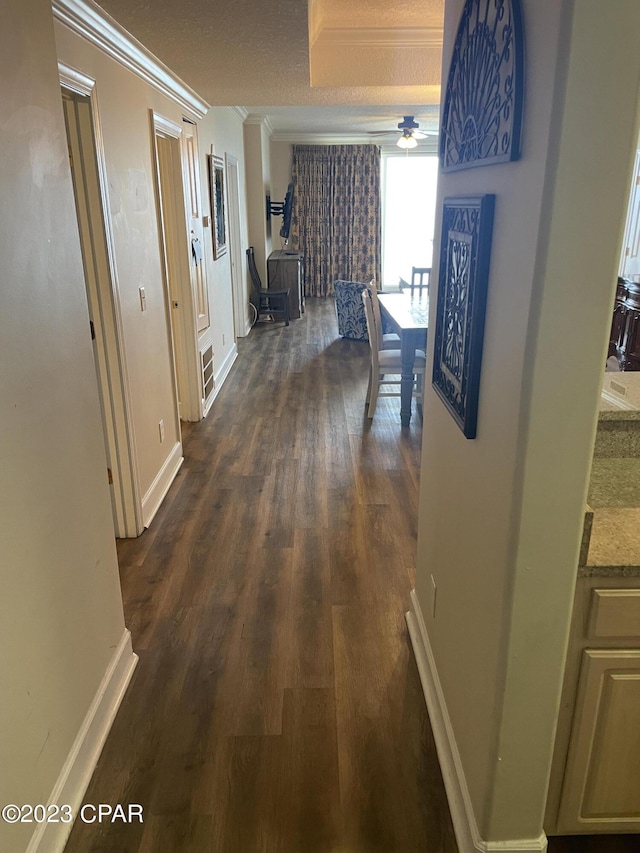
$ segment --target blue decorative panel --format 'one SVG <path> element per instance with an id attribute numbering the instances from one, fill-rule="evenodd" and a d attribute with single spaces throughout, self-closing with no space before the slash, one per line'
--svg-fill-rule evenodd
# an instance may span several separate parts
<path id="1" fill-rule="evenodd" d="M 365 313 L 361 294 L 366 287 L 364 283 L 341 281 L 335 281 L 334 286 L 339 333 L 342 337 L 354 340 L 368 341 Z"/>
<path id="2" fill-rule="evenodd" d="M 523 107 L 524 73 L 524 41 L 520 0 L 467 0 L 460 21 L 448 77 L 440 141 L 441 169 L 446 172 L 518 159 L 520 155 L 520 143 Z"/>
<path id="3" fill-rule="evenodd" d="M 467 438 L 476 438 L 476 430 L 486 302 L 495 199 L 494 194 L 474 197 L 450 198 L 444 200 L 432 385 Z"/>

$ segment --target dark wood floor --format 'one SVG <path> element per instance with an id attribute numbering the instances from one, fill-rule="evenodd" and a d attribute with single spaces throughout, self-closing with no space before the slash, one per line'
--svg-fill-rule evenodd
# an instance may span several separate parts
<path id="1" fill-rule="evenodd" d="M 259 324 L 239 346 L 240 356 L 205 422 L 183 428 L 185 463 L 151 527 L 138 539 L 118 542 L 126 620 L 140 661 L 84 799 L 85 803 L 138 803 L 144 807 L 144 825 L 75 824 L 66 853 L 173 853 L 368 853 L 372 851 L 458 853 L 418 676 L 404 623 L 415 572 L 417 497 L 421 431 L 417 418 L 408 431 L 399 427 L 399 399 L 381 399 L 373 424 L 363 414 L 368 365 L 366 344 L 338 339 L 332 301 L 309 300 L 307 315 L 289 325 Z M 551 853 L 602 853 L 638 847 L 591 846 L 588 839 L 557 839 L 550 844 Z"/>

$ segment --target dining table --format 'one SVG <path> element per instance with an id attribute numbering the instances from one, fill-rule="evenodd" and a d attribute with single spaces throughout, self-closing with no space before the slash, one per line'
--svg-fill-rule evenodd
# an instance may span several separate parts
<path id="1" fill-rule="evenodd" d="M 401 403 L 400 414 L 402 427 L 408 427 L 411 419 L 414 382 L 414 364 L 417 349 L 426 351 L 428 324 L 428 295 L 414 296 L 406 292 L 401 293 L 379 293 L 378 298 L 384 325 L 386 320 L 389 328 L 399 336 L 400 342 L 402 369 L 401 378 Z"/>

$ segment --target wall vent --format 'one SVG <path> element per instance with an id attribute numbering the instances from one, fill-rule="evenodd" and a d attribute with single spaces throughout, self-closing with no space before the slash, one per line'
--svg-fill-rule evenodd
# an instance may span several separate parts
<path id="1" fill-rule="evenodd" d="M 215 386 L 214 378 L 213 349 L 212 345 L 205 350 L 201 352 L 202 383 L 203 395 L 203 400 L 206 404 L 214 390 Z"/>

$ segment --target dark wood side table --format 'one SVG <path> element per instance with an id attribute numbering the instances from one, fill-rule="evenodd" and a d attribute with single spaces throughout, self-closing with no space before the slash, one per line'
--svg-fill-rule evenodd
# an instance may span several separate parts
<path id="1" fill-rule="evenodd" d="M 267 265 L 268 289 L 283 290 L 288 288 L 290 292 L 290 319 L 299 318 L 304 311 L 304 258 L 301 252 L 289 250 L 275 250 L 268 256 Z"/>
<path id="2" fill-rule="evenodd" d="M 608 355 L 616 356 L 621 371 L 635 371 L 640 370 L 640 282 L 635 282 L 618 277 L 615 302 L 611 329 Z"/>

